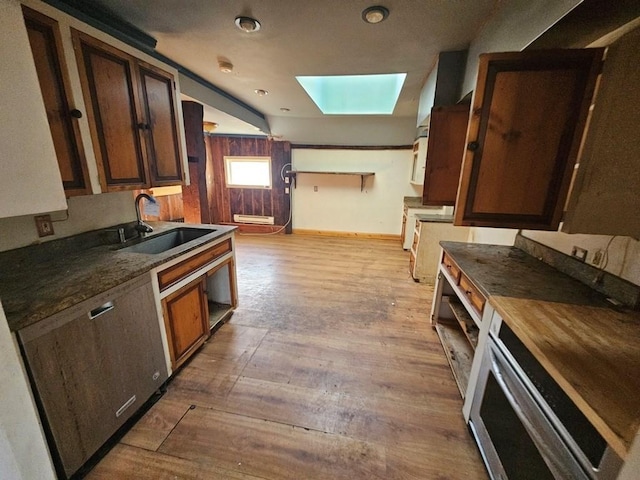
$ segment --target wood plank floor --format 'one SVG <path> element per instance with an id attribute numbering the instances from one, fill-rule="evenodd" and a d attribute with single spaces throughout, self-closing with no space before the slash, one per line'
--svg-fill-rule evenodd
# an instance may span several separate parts
<path id="1" fill-rule="evenodd" d="M 396 241 L 365 239 L 275 235 L 237 237 L 237 265 L 240 306 L 231 318 L 175 377 L 164 396 L 87 476 L 93 479 L 487 479 L 481 459 L 461 416 L 462 402 L 441 346 L 428 321 L 433 288 L 411 281 L 408 271 L 408 255 Z"/>

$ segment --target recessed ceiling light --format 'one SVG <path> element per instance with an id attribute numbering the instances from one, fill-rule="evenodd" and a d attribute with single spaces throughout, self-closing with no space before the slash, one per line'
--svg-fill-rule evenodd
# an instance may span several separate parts
<path id="1" fill-rule="evenodd" d="M 261 25 L 259 21 L 250 17 L 240 16 L 235 18 L 235 25 L 241 30 L 246 33 L 251 33 L 256 32 L 261 29 Z"/>
<path id="2" fill-rule="evenodd" d="M 261 89 L 257 89 L 253 91 L 259 96 L 264 96 L 268 95 L 269 92 L 266 90 Z"/>
<path id="3" fill-rule="evenodd" d="M 375 24 L 379 23 L 383 21 L 387 18 L 389 14 L 389 10 L 382 6 L 373 6 L 365 9 L 362 13 L 362 17 L 365 22 L 371 24 Z"/>
<path id="4" fill-rule="evenodd" d="M 222 60 L 218 62 L 219 69 L 222 73 L 226 73 L 227 74 L 232 72 L 233 70 L 233 64 L 230 62 Z"/>
<path id="5" fill-rule="evenodd" d="M 280 110 L 282 112 L 290 112 L 290 109 L 285 107 L 281 107 Z"/>

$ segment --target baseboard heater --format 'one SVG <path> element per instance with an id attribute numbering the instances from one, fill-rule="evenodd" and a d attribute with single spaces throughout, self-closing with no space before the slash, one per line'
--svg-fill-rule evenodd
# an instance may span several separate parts
<path id="1" fill-rule="evenodd" d="M 236 223 L 254 224 L 265 225 L 274 225 L 274 217 L 272 216 L 245 215 L 241 214 L 234 214 L 233 218 Z"/>

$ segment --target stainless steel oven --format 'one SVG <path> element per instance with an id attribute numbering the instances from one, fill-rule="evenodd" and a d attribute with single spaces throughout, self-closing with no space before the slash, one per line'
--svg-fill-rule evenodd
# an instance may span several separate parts
<path id="1" fill-rule="evenodd" d="M 492 479 L 528 480 L 563 479 L 607 480 L 615 478 L 622 465 L 622 461 L 558 385 L 504 322 L 499 317 L 492 322 L 486 349 L 483 354 L 479 376 L 472 403 L 469 423 Z"/>

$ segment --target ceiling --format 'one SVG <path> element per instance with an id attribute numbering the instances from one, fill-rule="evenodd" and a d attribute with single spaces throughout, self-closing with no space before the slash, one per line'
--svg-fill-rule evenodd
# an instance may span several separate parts
<path id="1" fill-rule="evenodd" d="M 465 49 L 502 0 L 385 0 L 381 3 L 391 12 L 384 22 L 374 25 L 365 23 L 361 17 L 363 9 L 377 3 L 366 0 L 189 0 L 95 0 L 102 6 L 122 19 L 157 39 L 157 51 L 195 73 L 265 115 L 273 136 L 297 143 L 348 145 L 391 145 L 410 144 L 414 139 L 419 96 L 423 85 L 440 51 Z M 406 72 L 407 77 L 393 115 L 347 116 L 324 116 L 295 79 L 295 75 L 331 75 L 393 73 Z M 204 119 L 221 125 L 215 133 L 258 134 L 253 126 L 223 114 L 210 104 Z M 254 33 L 244 33 L 235 26 L 234 19 L 239 15 L 254 17 L 261 23 L 261 29 Z M 219 70 L 218 63 L 222 59 L 234 64 L 233 73 L 225 74 Z M 267 90 L 270 94 L 260 97 L 253 92 L 257 89 Z"/>

